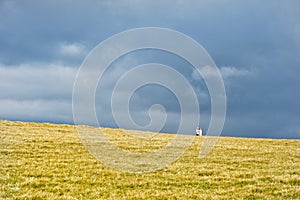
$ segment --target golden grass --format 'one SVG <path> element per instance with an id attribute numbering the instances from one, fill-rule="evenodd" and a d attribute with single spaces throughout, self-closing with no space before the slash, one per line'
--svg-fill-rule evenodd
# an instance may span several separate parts
<path id="1" fill-rule="evenodd" d="M 0 121 L 0 199 L 300 199 L 300 140 L 290 140 L 254 139 L 221 137 L 209 155 L 203 159 L 198 159 L 198 152 L 205 137 L 196 137 L 192 145 L 184 155 L 168 167 L 155 172 L 138 174 L 115 171 L 96 160 L 84 147 L 81 142 L 74 126 L 34 123 Z M 138 139 L 128 136 L 124 130 L 118 129 L 106 129 L 102 129 L 113 142 L 121 148 L 131 151 L 142 153 L 162 148 L 174 135 L 158 134 L 146 142 L 142 139 Z"/>

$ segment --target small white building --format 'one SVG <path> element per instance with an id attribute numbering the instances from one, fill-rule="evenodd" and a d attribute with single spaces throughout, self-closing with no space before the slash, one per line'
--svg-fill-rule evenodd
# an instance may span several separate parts
<path id="1" fill-rule="evenodd" d="M 202 131 L 203 133 L 202 128 L 197 127 L 196 132 L 196 136 L 202 136 Z"/>

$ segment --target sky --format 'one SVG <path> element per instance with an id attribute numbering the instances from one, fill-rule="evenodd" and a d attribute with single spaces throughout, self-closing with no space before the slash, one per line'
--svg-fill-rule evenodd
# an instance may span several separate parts
<path id="1" fill-rule="evenodd" d="M 182 0 L 146 1 L 132 0 L 102 0 L 80 1 L 76 0 L 46 1 L 30 0 L 26 1 L 8 0 L 0 0 L 0 119 L 20 121 L 31 121 L 73 124 L 72 103 L 73 86 L 77 72 L 88 53 L 101 42 L 113 35 L 129 29 L 145 27 L 159 27 L 171 29 L 181 32 L 192 38 L 204 47 L 214 61 L 222 76 L 226 90 L 227 102 L 226 119 L 222 133 L 223 136 L 282 138 L 300 138 L 300 95 L 299 91 L 300 81 L 300 0 L 272 0 L 268 1 L 254 0 L 208 0 L 204 1 Z M 97 116 L 102 126 L 116 127 L 110 108 L 110 95 L 115 83 L 130 67 L 145 63 L 154 62 L 166 64 L 179 70 L 189 81 L 198 95 L 201 118 L 201 126 L 206 132 L 211 115 L 211 104 L 208 91 L 201 77 L 194 73 L 189 63 L 175 55 L 157 50 L 148 49 L 130 53 L 113 62 L 102 83 L 97 89 L 96 102 Z M 180 108 L 175 96 L 166 88 L 148 84 L 134 93 L 130 102 L 132 116 L 138 124 L 146 125 L 149 121 L 148 108 L 157 103 L 163 105 L 168 115 L 162 132 L 175 132 L 180 120 Z"/>

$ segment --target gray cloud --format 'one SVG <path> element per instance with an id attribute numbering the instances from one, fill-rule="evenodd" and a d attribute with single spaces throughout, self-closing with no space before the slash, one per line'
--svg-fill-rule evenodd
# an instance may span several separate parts
<path id="1" fill-rule="evenodd" d="M 65 99 L 69 100 L 71 99 L 73 83 L 75 79 L 76 72 L 77 70 L 71 67 L 58 64 L 48 64 L 39 63 L 35 64 L 25 64 L 18 66 L 10 66 L 0 65 L 0 90 L 4 92 L 0 92 L 0 98 L 3 99 L 28 100 L 33 99 Z"/>
<path id="2" fill-rule="evenodd" d="M 72 123 L 72 109 L 70 101 L 54 100 L 24 100 L 4 99 L 0 99 L 0 113 L 1 119 L 19 120 L 30 121 L 50 122 L 59 123 Z"/>
<path id="3" fill-rule="evenodd" d="M 72 123 L 72 101 L 71 103 L 73 83 L 75 79 L 76 69 L 59 64 L 43 64 L 41 63 L 37 64 L 25 64 L 18 66 L 10 66 L 0 65 L 0 119 L 7 119 L 33 121 L 48 121 L 62 123 Z"/>

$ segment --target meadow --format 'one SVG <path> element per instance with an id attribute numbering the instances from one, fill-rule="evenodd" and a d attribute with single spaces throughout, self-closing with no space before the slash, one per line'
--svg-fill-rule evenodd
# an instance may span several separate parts
<path id="1" fill-rule="evenodd" d="M 93 157 L 83 145 L 74 126 L 43 123 L 13 122 L 1 120 L 0 125 L 0 199 L 300 199 L 300 140 L 264 139 L 221 137 L 207 157 L 199 159 L 198 154 L 205 137 L 196 137 L 187 151 L 177 160 L 165 168 L 157 171 L 146 173 L 133 173 L 117 171 L 108 167 Z M 125 130 L 104 128 L 102 130 L 110 140 L 120 147 L 129 151 L 141 153 L 161 148 L 169 142 L 174 136 L 170 134 L 157 134 L 153 140 L 146 142 L 127 135 Z"/>

